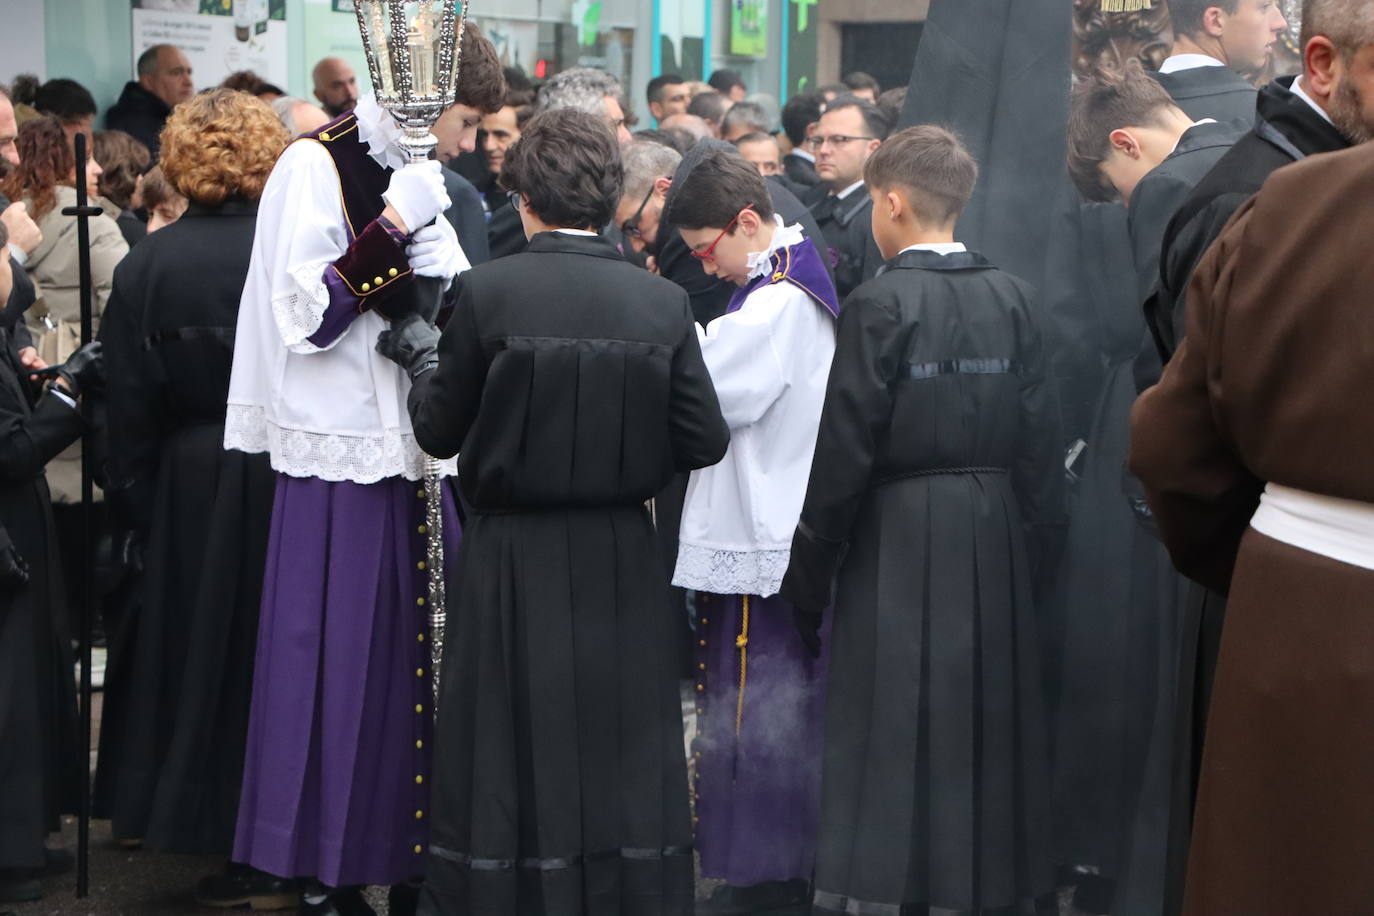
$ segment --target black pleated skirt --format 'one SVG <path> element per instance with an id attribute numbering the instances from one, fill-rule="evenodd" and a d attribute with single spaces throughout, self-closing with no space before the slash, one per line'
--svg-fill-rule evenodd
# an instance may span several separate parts
<path id="1" fill-rule="evenodd" d="M 659 548 L 646 510 L 638 507 L 473 515 L 466 530 L 455 580 L 450 583 L 447 636 L 436 738 L 432 833 L 422 911 L 445 916 L 525 916 L 529 914 L 648 916 L 686 916 L 694 910 L 692 840 L 672 616 Z"/>
<path id="2" fill-rule="evenodd" d="M 875 489 L 864 503 L 839 579 L 832 640 L 816 882 L 816 911 L 905 914 L 930 910 L 1031 912 L 1051 894 L 1049 778 L 1035 615 L 1018 507 L 1006 474 L 986 473 L 909 478 Z"/>

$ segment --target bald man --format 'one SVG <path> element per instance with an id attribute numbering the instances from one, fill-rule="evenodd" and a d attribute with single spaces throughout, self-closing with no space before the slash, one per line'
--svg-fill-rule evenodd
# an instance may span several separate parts
<path id="1" fill-rule="evenodd" d="M 106 118 L 107 128 L 125 131 L 147 146 L 156 162 L 160 147 L 159 134 L 172 109 L 194 93 L 191 62 L 182 51 L 173 45 L 162 44 L 152 46 L 143 51 L 136 63 L 136 80 L 127 83 L 117 103 L 109 109 Z"/>
<path id="2" fill-rule="evenodd" d="M 354 109 L 359 97 L 358 85 L 354 69 L 345 61 L 336 57 L 327 57 L 318 62 L 312 72 L 314 95 L 330 118 L 336 118 Z"/>

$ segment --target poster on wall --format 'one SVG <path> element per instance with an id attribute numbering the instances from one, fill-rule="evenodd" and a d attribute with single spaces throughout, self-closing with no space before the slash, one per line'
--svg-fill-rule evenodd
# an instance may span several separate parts
<path id="1" fill-rule="evenodd" d="M 132 0 L 133 62 L 146 48 L 159 44 L 171 44 L 181 49 L 191 63 L 194 83 L 198 90 L 218 85 L 229 73 L 250 69 L 269 82 L 285 87 L 289 77 L 285 0 Z"/>
<path id="2" fill-rule="evenodd" d="M 730 54 L 738 56 L 765 57 L 768 53 L 767 14 L 767 0 L 731 0 L 730 35 Z"/>

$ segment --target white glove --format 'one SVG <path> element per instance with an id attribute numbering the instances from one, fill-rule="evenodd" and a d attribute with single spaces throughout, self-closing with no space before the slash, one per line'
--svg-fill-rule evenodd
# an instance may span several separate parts
<path id="1" fill-rule="evenodd" d="M 384 201 L 396 210 L 402 221 L 406 232 L 410 233 L 431 222 L 452 204 L 445 188 L 439 162 L 434 159 L 425 162 L 408 164 L 392 174 L 388 188 L 382 196 Z"/>
<path id="2" fill-rule="evenodd" d="M 450 226 L 445 222 L 426 226 L 413 234 L 411 243 L 406 250 L 409 265 L 416 275 L 449 280 L 471 266 Z"/>

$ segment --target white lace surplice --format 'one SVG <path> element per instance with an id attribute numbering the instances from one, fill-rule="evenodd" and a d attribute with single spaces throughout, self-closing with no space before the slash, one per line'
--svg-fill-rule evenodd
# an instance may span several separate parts
<path id="1" fill-rule="evenodd" d="M 828 312 L 791 283 L 774 283 L 753 291 L 740 309 L 717 319 L 699 333 L 703 354 L 732 437 L 721 463 L 692 473 L 681 522 L 679 552 L 673 582 L 677 586 L 719 594 L 746 594 L 767 597 L 777 593 L 788 564 L 791 542 L 804 499 L 835 340 L 834 321 Z M 785 247 L 802 241 L 800 227 L 777 228 L 772 247 Z M 754 277 L 770 269 L 767 252 L 750 261 Z"/>
<path id="2" fill-rule="evenodd" d="M 422 476 L 423 456 L 414 439 L 406 404 L 410 382 L 400 367 L 374 352 L 375 341 L 387 322 L 373 311 L 358 316 L 341 336 L 323 348 L 308 341 L 319 328 L 330 300 L 323 279 L 325 268 L 346 252 L 348 241 L 338 176 L 330 156 L 319 142 L 299 139 L 288 148 L 276 164 L 260 202 L 251 261 L 240 308 L 225 427 L 225 448 L 269 453 L 273 470 L 292 476 L 369 483 L 396 476 L 418 481 Z M 380 163 L 396 165 L 389 146 L 381 144 L 391 119 L 368 97 L 358 104 L 359 135 Z M 445 476 L 455 473 L 454 460 L 441 463 Z"/>

